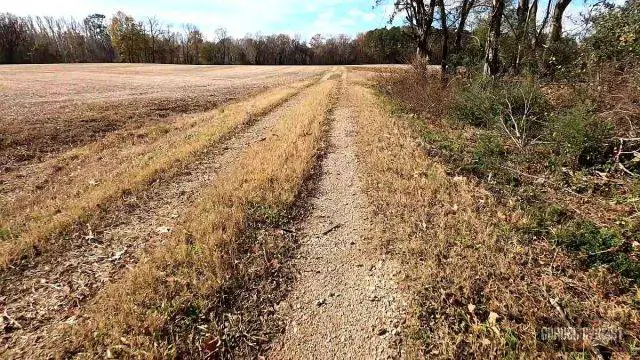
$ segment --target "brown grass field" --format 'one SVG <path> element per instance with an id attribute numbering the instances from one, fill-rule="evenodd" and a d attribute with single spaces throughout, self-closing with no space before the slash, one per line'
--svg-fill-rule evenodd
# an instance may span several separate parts
<path id="1" fill-rule="evenodd" d="M 319 67 L 276 67 L 201 66 L 88 64 L 61 64 L 57 65 L 21 65 L 0 67 L 0 167 L 11 169 L 23 163 L 37 161 L 56 153 L 97 140 L 114 131 L 122 129 L 133 130 L 150 124 L 171 123 L 171 115 L 209 110 L 218 106 L 272 87 L 302 80 L 324 71 Z"/>

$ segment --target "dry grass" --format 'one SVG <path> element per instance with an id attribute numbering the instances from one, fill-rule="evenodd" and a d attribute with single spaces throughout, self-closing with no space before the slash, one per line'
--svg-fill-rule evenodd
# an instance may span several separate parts
<path id="1" fill-rule="evenodd" d="M 328 80 L 304 92 L 304 100 L 281 119 L 272 136 L 246 150 L 236 165 L 221 174 L 217 182 L 205 191 L 201 201 L 194 205 L 181 230 L 176 232 L 174 237 L 130 272 L 121 280 L 109 286 L 94 300 L 83 320 L 72 329 L 70 341 L 66 345 L 66 354 L 79 353 L 82 357 L 101 358 L 108 354 L 119 357 L 162 357 L 187 356 L 192 352 L 203 352 L 205 356 L 216 356 L 218 339 L 212 333 L 216 327 L 208 317 L 220 288 L 238 280 L 238 275 L 249 270 L 238 266 L 237 261 L 244 256 L 238 247 L 239 240 L 254 216 L 270 217 L 275 216 L 292 204 L 314 164 L 323 133 L 323 124 L 331 104 L 335 81 Z"/>
<path id="2" fill-rule="evenodd" d="M 413 136 L 408 120 L 389 117 L 372 92 L 356 91 L 353 96 L 360 96 L 358 146 L 364 189 L 368 194 L 378 223 L 377 234 L 385 246 L 401 258 L 411 276 L 408 281 L 417 295 L 416 316 L 420 323 L 415 335 L 422 343 L 424 357 L 445 359 L 492 358 L 546 358 L 575 352 L 579 355 L 594 348 L 595 343 L 542 343 L 535 338 L 542 328 L 567 326 L 600 328 L 613 327 L 623 330 L 623 339 L 608 346 L 620 360 L 637 355 L 640 315 L 637 308 L 639 296 L 631 292 L 621 293 L 619 279 L 607 271 L 582 271 L 565 252 L 543 241 L 523 243 L 511 229 L 528 220 L 515 203 L 505 206 L 496 203 L 490 194 L 466 178 L 447 176 L 443 167 L 428 157 Z"/>
<path id="3" fill-rule="evenodd" d="M 310 78 L 326 71 L 325 67 L 284 67 L 280 68 L 253 66 L 194 66 L 119 64 L 52 64 L 48 65 L 14 65 L 0 68 L 0 156 L 0 170 L 11 171 L 25 164 L 40 161 L 60 152 L 97 140 L 114 131 L 121 129 L 131 130 L 152 124 L 171 122 L 171 115 L 176 114 L 209 110 L 233 100 L 246 97 L 276 86 L 280 86 Z"/>
<path id="4" fill-rule="evenodd" d="M 183 118 L 173 128 L 151 127 L 146 129 L 145 140 L 139 143 L 121 144 L 117 136 L 73 150 L 39 167 L 32 172 L 35 191 L 20 193 L 2 202 L 0 228 L 8 229 L 12 235 L 0 243 L 0 270 L 22 257 L 49 250 L 50 239 L 74 224 L 98 212 L 101 206 L 116 200 L 124 194 L 134 192 L 143 187 L 157 177 L 179 169 L 181 165 L 230 134 L 278 106 L 310 83 L 303 82 L 270 90 L 250 99 L 229 105 L 213 111 Z M 43 168 L 53 175 L 45 184 L 39 183 Z"/>
<path id="5" fill-rule="evenodd" d="M 348 66 L 349 71 L 354 71 L 375 74 L 392 74 L 401 73 L 405 71 L 409 68 L 409 65 L 387 64 L 383 64 L 379 65 L 356 65 Z"/>

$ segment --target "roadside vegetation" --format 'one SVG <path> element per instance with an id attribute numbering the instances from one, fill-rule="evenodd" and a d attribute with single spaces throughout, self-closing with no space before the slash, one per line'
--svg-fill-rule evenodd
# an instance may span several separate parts
<path id="1" fill-rule="evenodd" d="M 229 292 L 235 288 L 250 287 L 246 282 L 264 273 L 277 272 L 280 266 L 278 255 L 292 245 L 286 237 L 270 235 L 251 237 L 260 224 L 268 224 L 272 233 L 282 234 L 281 226 L 292 206 L 301 193 L 305 181 L 312 172 L 321 146 L 326 118 L 333 102 L 336 80 L 329 79 L 301 93 L 303 100 L 284 115 L 270 136 L 248 148 L 234 166 L 224 171 L 192 208 L 179 231 L 120 280 L 105 288 L 92 303 L 83 319 L 65 329 L 65 354 L 91 358 L 116 357 L 204 357 L 227 358 L 236 350 L 249 347 L 254 350 L 267 340 L 251 332 L 261 326 L 276 326 L 263 323 L 262 313 L 258 312 L 256 318 L 227 317 L 217 312 L 228 300 Z"/>
<path id="2" fill-rule="evenodd" d="M 186 116 L 169 126 L 149 126 L 138 133 L 146 139 L 123 149 L 118 137 L 74 149 L 48 162 L 53 169 L 40 169 L 51 173 L 52 177 L 48 183 L 36 184 L 34 192 L 19 194 L 17 198 L 2 203 L 0 226 L 3 235 L 0 240 L 0 270 L 24 258 L 62 247 L 71 235 L 72 227 L 100 214 L 102 208 L 115 201 L 125 194 L 135 193 L 160 176 L 169 176 L 203 151 L 250 124 L 258 118 L 286 101 L 312 83 L 307 81 L 273 89 L 252 98 L 225 106 L 219 109 L 197 115 Z M 41 171 L 32 174 L 37 178 L 31 180 L 38 181 Z M 84 236 L 93 236 L 90 227 Z"/>
<path id="3" fill-rule="evenodd" d="M 517 52 L 520 34 L 512 28 L 493 40 L 488 37 L 484 48 L 462 47 L 445 59 L 440 72 L 421 59 L 406 73 L 381 75 L 376 89 L 386 98 L 387 108 L 398 119 L 377 130 L 363 127 L 364 147 L 372 151 L 368 174 L 373 182 L 387 185 L 371 189 L 391 233 L 409 235 L 405 238 L 382 236 L 393 250 L 406 255 L 415 278 L 419 322 L 417 334 L 425 356 L 447 358 L 509 358 L 552 357 L 561 353 L 578 358 L 630 358 L 640 357 L 640 224 L 638 220 L 639 193 L 640 57 L 637 43 L 640 4 L 632 0 L 618 7 L 593 8 L 583 38 L 539 38 L 550 45 L 538 51 L 525 41 Z M 544 338 L 544 329 L 572 328 L 579 333 L 577 341 Z M 583 331 L 611 331 L 607 339 L 584 338 Z M 518 19 L 506 7 L 503 21 L 517 25 Z M 471 33 L 487 33 L 483 24 Z M 370 149 L 380 141 L 378 152 Z"/>

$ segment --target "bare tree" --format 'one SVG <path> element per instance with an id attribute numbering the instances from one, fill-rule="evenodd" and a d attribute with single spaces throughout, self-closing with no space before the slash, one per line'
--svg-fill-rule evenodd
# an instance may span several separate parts
<path id="1" fill-rule="evenodd" d="M 438 0 L 439 15 L 442 34 L 441 57 L 441 75 L 443 80 L 446 79 L 447 67 L 448 48 L 448 44 L 449 32 L 447 22 L 447 15 L 444 0 Z"/>
<path id="2" fill-rule="evenodd" d="M 151 55 L 151 62 L 156 63 L 156 40 L 162 33 L 158 19 L 155 17 L 148 17 L 146 20 L 147 29 L 150 39 L 151 51 L 150 49 Z"/>
<path id="3" fill-rule="evenodd" d="M 459 12 L 459 17 L 458 24 L 456 29 L 454 45 L 454 52 L 459 52 L 461 48 L 462 44 L 462 36 L 464 32 L 469 15 L 475 4 L 475 0 L 463 0 Z"/>
<path id="4" fill-rule="evenodd" d="M 539 48 L 542 37 L 543 32 L 547 26 L 550 15 L 552 0 L 548 0 L 547 7 L 546 5 L 545 15 L 539 29 L 538 30 L 534 40 L 534 49 L 538 49 Z"/>
<path id="5" fill-rule="evenodd" d="M 10 14 L 0 14 L 0 49 L 3 60 L 6 63 L 12 63 L 22 60 L 18 58 L 18 50 L 22 43 L 26 37 L 27 32 L 25 27 L 18 17 Z"/>
<path id="6" fill-rule="evenodd" d="M 216 38 L 217 41 L 222 51 L 222 59 L 221 63 L 225 65 L 229 63 L 229 45 L 228 32 L 226 28 L 219 28 L 215 30 Z"/>
<path id="7" fill-rule="evenodd" d="M 417 44 L 416 51 L 417 57 L 425 57 L 429 58 L 431 54 L 430 47 L 430 41 L 432 30 L 432 25 L 434 18 L 434 12 L 437 1 L 431 0 L 427 3 L 423 0 L 395 0 L 394 5 L 394 11 L 391 16 L 390 23 L 400 13 L 404 13 L 406 22 L 409 24 L 412 34 Z M 385 0 L 377 0 L 376 3 L 378 5 L 382 4 Z"/>
<path id="8" fill-rule="evenodd" d="M 516 11 L 516 16 L 517 20 L 515 32 L 515 37 L 516 43 L 518 47 L 517 55 L 515 61 L 513 65 L 516 71 L 519 71 L 521 63 L 521 58 L 523 50 L 525 39 L 526 34 L 527 36 L 527 28 L 530 11 L 529 13 L 529 0 L 518 0 L 518 5 Z"/>

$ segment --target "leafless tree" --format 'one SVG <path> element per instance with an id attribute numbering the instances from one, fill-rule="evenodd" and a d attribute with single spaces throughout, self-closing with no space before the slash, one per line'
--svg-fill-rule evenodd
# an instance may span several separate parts
<path id="1" fill-rule="evenodd" d="M 394 0 L 394 11 L 391 16 L 390 23 L 399 14 L 404 14 L 406 22 L 410 26 L 411 32 L 416 42 L 416 56 L 420 58 L 423 57 L 431 57 L 430 43 L 432 32 L 432 26 L 434 19 L 434 11 L 437 4 L 437 0 L 429 0 L 426 2 L 423 0 Z M 375 4 L 379 5 L 385 2 L 384 0 L 377 0 Z"/>
<path id="2" fill-rule="evenodd" d="M 156 40 L 162 33 L 158 19 L 155 17 L 148 17 L 145 22 L 147 29 L 147 33 L 150 38 L 150 45 L 151 47 L 150 52 L 151 58 L 151 62 L 156 63 Z"/>
<path id="3" fill-rule="evenodd" d="M 448 45 L 449 33 L 447 21 L 447 14 L 444 2 L 444 0 L 438 0 L 438 4 L 440 21 L 441 30 L 442 34 L 441 55 L 441 75 L 444 81 L 445 77 L 446 79 L 447 69 Z"/>
<path id="4" fill-rule="evenodd" d="M 459 11 L 459 17 L 455 35 L 454 48 L 454 52 L 459 52 L 461 48 L 462 44 L 462 38 L 467 22 L 469 15 L 475 4 L 475 0 L 462 0 Z"/>

